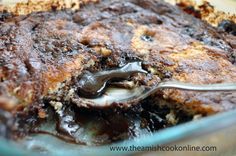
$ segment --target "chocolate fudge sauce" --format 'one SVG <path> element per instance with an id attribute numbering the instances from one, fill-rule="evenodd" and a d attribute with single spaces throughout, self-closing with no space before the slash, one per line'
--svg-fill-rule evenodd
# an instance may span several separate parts
<path id="1" fill-rule="evenodd" d="M 84 96 L 82 97 L 92 98 L 100 96 L 103 93 L 106 86 L 109 81 L 115 79 L 126 79 L 131 75 L 135 73 L 147 73 L 146 71 L 142 69 L 141 62 L 131 62 L 129 63 L 128 63 L 124 66 L 123 67 L 111 70 L 96 72 L 98 73 L 92 73 L 88 72 L 84 74 L 77 84 L 78 88 L 78 91 L 79 95 Z"/>

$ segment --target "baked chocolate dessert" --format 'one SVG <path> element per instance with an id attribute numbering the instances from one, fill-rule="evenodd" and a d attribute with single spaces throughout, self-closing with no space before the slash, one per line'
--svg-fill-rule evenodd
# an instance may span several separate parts
<path id="1" fill-rule="evenodd" d="M 96 135 L 105 138 L 100 142 L 95 141 L 91 144 L 101 144 L 136 137 L 142 134 L 151 133 L 157 130 L 191 120 L 197 116 L 205 116 L 219 112 L 230 110 L 236 108 L 236 92 L 206 92 L 186 91 L 174 89 L 168 89 L 162 90 L 133 106 L 129 106 L 125 103 L 112 105 L 112 108 L 101 107 L 97 108 L 85 104 L 80 100 L 81 80 L 85 74 L 119 69 L 133 62 L 141 62 L 140 70 L 136 70 L 112 80 L 108 85 L 118 85 L 126 88 L 130 88 L 142 85 L 151 86 L 165 80 L 173 80 L 198 84 L 205 84 L 229 82 L 236 82 L 236 50 L 235 21 L 223 21 L 217 28 L 200 19 L 201 11 L 195 18 L 191 13 L 182 11 L 179 7 L 171 5 L 161 0 L 131 0 L 125 1 L 111 0 L 113 1 L 104 0 L 99 2 L 85 4 L 78 10 L 74 11 L 70 9 L 35 12 L 25 15 L 19 15 L 3 12 L 0 17 L 0 131 L 1 135 L 16 139 L 30 133 L 52 133 L 41 130 L 40 125 L 46 123 L 52 116 L 56 116 L 56 135 L 64 139 L 78 143 L 84 142 L 79 139 L 81 127 L 90 121 L 96 119 L 98 125 L 102 125 Z M 88 97 L 90 88 L 85 93 Z"/>

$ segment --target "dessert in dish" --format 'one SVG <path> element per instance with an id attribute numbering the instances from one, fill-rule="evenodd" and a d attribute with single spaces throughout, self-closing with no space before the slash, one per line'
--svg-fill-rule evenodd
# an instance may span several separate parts
<path id="1" fill-rule="evenodd" d="M 95 139 L 91 144 L 102 144 L 124 139 L 137 137 L 143 134 L 151 133 L 163 128 L 192 120 L 200 116 L 204 116 L 233 109 L 236 107 L 236 93 L 231 91 L 223 92 L 209 92 L 187 91 L 175 89 L 167 89 L 159 91 L 135 105 L 127 108 L 125 103 L 104 107 L 95 108 L 90 105 L 84 105 L 80 95 L 81 79 L 87 74 L 108 71 L 113 69 L 124 68 L 132 62 L 140 65 L 136 71 L 114 80 L 108 85 L 126 88 L 133 88 L 141 85 L 150 86 L 157 84 L 165 80 L 173 80 L 195 84 L 231 83 L 236 81 L 236 50 L 235 21 L 222 21 L 217 28 L 200 19 L 201 12 L 195 17 L 188 10 L 177 7 L 160 0 L 137 0 L 119 1 L 115 0 L 109 1 L 104 0 L 99 2 L 85 4 L 78 10 L 67 9 L 36 12 L 25 15 L 16 15 L 5 12 L 1 14 L 0 29 L 0 108 L 0 129 L 1 135 L 15 139 L 20 138 L 30 133 L 45 133 L 55 135 L 68 141 L 88 144 L 81 139 L 87 129 L 97 129 Z M 55 116 L 58 121 L 54 121 L 56 133 L 42 130 L 43 125 Z M 85 93 L 86 95 L 92 89 L 88 88 Z M 93 128 L 89 128 L 92 122 Z"/>

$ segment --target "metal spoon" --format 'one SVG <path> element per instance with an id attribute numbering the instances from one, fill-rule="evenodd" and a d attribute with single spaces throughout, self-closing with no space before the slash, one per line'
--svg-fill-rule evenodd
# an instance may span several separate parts
<path id="1" fill-rule="evenodd" d="M 177 89 L 193 91 L 212 91 L 210 92 L 215 91 L 236 91 L 236 83 L 227 83 L 209 84 L 201 84 L 203 85 L 196 84 L 186 83 L 175 81 L 165 81 L 167 82 L 162 82 L 155 86 L 151 88 L 147 89 L 144 90 L 146 91 L 136 97 L 137 100 L 141 100 L 147 97 L 161 89 Z M 125 101 L 125 99 L 122 100 Z"/>
<path id="2" fill-rule="evenodd" d="M 177 89 L 193 91 L 236 91 L 236 83 L 231 83 L 211 84 L 205 84 L 201 85 L 186 83 L 174 81 L 165 81 L 167 82 L 162 82 L 157 85 L 153 87 L 142 86 L 131 89 L 117 88 L 108 88 L 103 95 L 94 99 L 81 98 L 75 103 L 79 106 L 94 107 L 109 107 L 113 105 L 119 104 L 120 105 L 130 106 L 134 104 L 136 104 L 140 101 L 153 94 L 159 90 L 164 89 Z"/>

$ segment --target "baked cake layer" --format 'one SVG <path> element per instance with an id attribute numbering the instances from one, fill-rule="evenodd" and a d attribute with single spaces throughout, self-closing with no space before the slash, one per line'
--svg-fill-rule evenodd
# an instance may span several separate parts
<path id="1" fill-rule="evenodd" d="M 185 13 L 176 7 L 162 1 L 152 0 L 144 1 L 138 0 L 124 2 L 116 1 L 102 1 L 96 4 L 89 4 L 84 6 L 79 10 L 74 12 L 69 10 L 45 12 L 38 12 L 23 16 L 10 17 L 3 20 L 0 27 L 1 39 L 1 71 L 0 75 L 1 79 L 1 107 L 10 110 L 15 108 L 20 105 L 29 105 L 49 94 L 57 91 L 61 84 L 71 80 L 71 78 L 80 75 L 82 70 L 89 67 L 102 71 L 101 62 L 109 67 L 117 67 L 122 61 L 123 57 L 131 58 L 136 57 L 150 65 L 149 71 L 154 74 L 158 73 L 163 79 L 171 79 L 186 82 L 201 84 L 232 82 L 236 82 L 235 51 L 235 36 L 225 33 L 194 17 Z M 235 93 L 231 92 L 222 92 L 216 93 L 212 92 L 206 93 L 183 91 L 170 89 L 162 92 L 164 98 L 180 104 L 185 107 L 212 112 L 222 111 L 231 109 L 235 107 Z"/>

